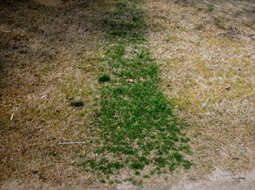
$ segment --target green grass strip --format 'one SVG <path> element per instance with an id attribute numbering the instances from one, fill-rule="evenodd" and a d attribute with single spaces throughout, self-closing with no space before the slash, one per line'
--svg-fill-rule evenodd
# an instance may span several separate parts
<path id="1" fill-rule="evenodd" d="M 104 28 L 107 32 L 108 43 L 106 47 L 106 54 L 107 66 L 104 70 L 105 74 L 99 77 L 99 82 L 102 88 L 101 95 L 101 108 L 97 113 L 96 121 L 93 126 L 96 134 L 97 144 L 94 150 L 98 157 L 95 159 L 84 160 L 82 165 L 96 171 L 100 171 L 104 174 L 114 174 L 121 168 L 128 167 L 135 170 L 137 175 L 148 165 L 152 168 L 151 175 L 155 173 L 161 174 L 161 168 L 167 167 L 171 173 L 178 166 L 182 166 L 188 169 L 191 163 L 183 158 L 183 152 L 188 152 L 190 147 L 186 144 L 189 140 L 180 130 L 186 125 L 180 124 L 180 120 L 173 115 L 172 109 L 170 104 L 165 98 L 159 86 L 160 84 L 159 72 L 157 64 L 151 56 L 149 48 L 149 44 L 145 37 L 146 28 L 146 24 L 143 17 L 145 15 L 137 1 L 125 0 L 127 1 L 115 1 L 115 9 L 107 14 L 104 21 Z M 126 79 L 133 79 L 128 81 Z"/>

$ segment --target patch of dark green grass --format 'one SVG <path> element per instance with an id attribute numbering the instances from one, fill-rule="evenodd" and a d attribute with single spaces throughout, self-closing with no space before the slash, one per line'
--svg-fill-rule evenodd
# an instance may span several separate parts
<path id="1" fill-rule="evenodd" d="M 131 168 L 134 169 L 143 169 L 144 168 L 144 164 L 143 163 L 135 162 L 131 164 Z"/>
<path id="2" fill-rule="evenodd" d="M 101 83 L 106 82 L 110 81 L 110 76 L 108 75 L 104 75 L 99 78 L 99 82 L 103 82 Z"/>
<path id="3" fill-rule="evenodd" d="M 186 169 L 190 169 L 191 165 L 191 162 L 187 160 L 183 163 L 184 168 Z"/>
<path id="4" fill-rule="evenodd" d="M 173 161 L 169 166 L 169 171 L 171 172 L 175 170 L 175 167 L 176 165 Z"/>
<path id="5" fill-rule="evenodd" d="M 161 169 L 160 171 L 159 169 L 157 172 L 158 175 L 161 175 L 162 173 Z"/>
<path id="6" fill-rule="evenodd" d="M 114 183 L 113 181 L 109 181 L 109 183 L 110 185 Z"/>
<path id="7" fill-rule="evenodd" d="M 72 101 L 70 105 L 76 107 L 80 107 L 84 106 L 84 103 L 81 101 L 74 101 L 73 103 Z"/>
<path id="8" fill-rule="evenodd" d="M 149 45 L 144 36 L 146 27 L 143 17 L 143 12 L 139 7 L 139 3 L 129 0 L 124 0 L 115 2 L 116 10 L 109 13 L 104 21 L 105 28 L 109 42 L 106 48 L 105 59 L 108 65 L 104 71 L 105 73 L 109 73 L 113 76 L 109 85 L 101 85 L 100 110 L 96 111 L 98 115 L 95 119 L 92 131 L 97 135 L 98 143 L 92 145 L 97 147 L 93 150 L 99 155 L 95 160 L 90 159 L 85 162 L 87 167 L 100 172 L 106 175 L 116 174 L 118 170 L 124 167 L 128 167 L 135 170 L 135 175 L 140 175 L 146 165 L 152 165 L 156 170 L 151 172 L 152 176 L 156 171 L 160 176 L 162 168 L 168 167 L 170 172 L 174 171 L 178 167 L 190 168 L 191 163 L 184 159 L 183 153 L 188 152 L 190 147 L 187 144 L 189 140 L 181 131 L 186 125 L 173 114 L 171 103 L 166 100 L 160 88 L 160 83 L 159 72 L 157 64 L 152 57 L 149 49 Z M 104 75 L 99 78 L 99 82 L 106 82 L 110 81 L 109 75 Z M 133 178 L 129 178 L 132 183 L 136 183 Z M 125 79 L 133 79 L 134 82 L 129 82 Z M 145 178 L 150 177 L 145 174 Z M 134 54 L 131 56 L 127 55 Z"/>
<path id="9" fill-rule="evenodd" d="M 168 164 L 168 163 L 167 159 L 160 157 L 154 159 L 157 164 L 161 167 L 166 167 L 164 166 Z"/>

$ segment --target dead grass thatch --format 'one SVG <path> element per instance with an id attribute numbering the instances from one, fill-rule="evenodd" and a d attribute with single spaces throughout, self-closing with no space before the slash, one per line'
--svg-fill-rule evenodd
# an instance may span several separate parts
<path id="1" fill-rule="evenodd" d="M 154 56 L 160 64 L 164 93 L 176 106 L 177 113 L 182 117 L 187 119 L 191 124 L 189 135 L 194 137 L 191 146 L 195 153 L 190 158 L 195 164 L 188 175 L 195 179 L 202 177 L 207 173 L 218 168 L 236 173 L 254 168 L 254 121 L 255 100 L 254 95 L 254 62 L 255 56 L 254 52 L 255 38 L 254 17 L 255 6 L 253 2 L 244 0 L 236 1 L 178 1 L 145 1 L 145 7 L 148 12 L 147 21 L 150 27 L 148 36 Z"/>
<path id="2" fill-rule="evenodd" d="M 39 186 L 42 181 L 52 185 L 73 184 L 80 176 L 78 169 L 71 164 L 75 161 L 75 152 L 80 152 L 87 147 L 75 145 L 59 145 L 58 143 L 64 141 L 83 141 L 87 134 L 87 127 L 90 123 L 90 117 L 97 102 L 95 86 L 97 79 L 99 64 L 103 58 L 102 45 L 104 41 L 102 26 L 103 10 L 107 7 L 107 3 L 103 1 L 63 1 L 59 0 L 55 1 L 27 0 L 29 1 L 1 1 L 0 12 L 0 61 L 0 117 L 1 135 L 0 139 L 1 145 L 0 162 L 1 168 L 0 175 L 1 183 L 7 184 L 9 180 L 14 189 L 21 188 L 26 189 Z M 74 101 L 83 101 L 84 107 L 74 107 L 70 105 Z M 30 184 L 29 188 L 24 184 Z M 85 181 L 87 176 L 83 177 Z"/>

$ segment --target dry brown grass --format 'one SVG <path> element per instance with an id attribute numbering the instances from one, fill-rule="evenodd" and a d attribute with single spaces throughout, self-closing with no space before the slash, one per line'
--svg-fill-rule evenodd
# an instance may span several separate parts
<path id="1" fill-rule="evenodd" d="M 255 4 L 251 1 L 240 0 L 236 1 L 199 1 L 185 0 L 167 1 L 163 0 L 157 1 L 144 1 L 144 6 L 149 13 L 146 18 L 149 26 L 148 38 L 154 55 L 160 65 L 165 95 L 176 105 L 176 112 L 191 123 L 189 135 L 194 137 L 191 144 L 194 153 L 190 158 L 195 164 L 188 174 L 192 179 L 199 179 L 217 168 L 235 173 L 255 169 L 255 151 L 254 137 L 255 131 L 254 126 L 255 122 L 255 93 L 254 66 L 255 29 L 254 25 L 255 15 Z"/>
<path id="2" fill-rule="evenodd" d="M 104 32 L 102 28 L 103 11 L 107 8 L 107 2 L 101 1 L 86 1 L 78 0 L 72 1 L 32 0 L 30 1 L 1 1 L 0 10 L 0 70 L 1 84 L 0 97 L 0 116 L 1 136 L 0 163 L 1 169 L 0 174 L 1 184 L 13 183 L 11 189 L 22 188 L 27 189 L 26 183 L 31 188 L 39 188 L 41 182 L 46 182 L 51 185 L 66 185 L 83 184 L 87 176 L 80 180 L 81 175 L 76 167 L 71 165 L 75 160 L 75 152 L 81 152 L 88 147 L 75 145 L 59 145 L 58 143 L 64 141 L 85 141 L 87 127 L 90 123 L 90 116 L 97 103 L 95 85 L 100 72 L 98 68 L 103 56 Z M 70 102 L 78 100 L 83 101 L 84 106 L 80 109 L 70 106 Z"/>

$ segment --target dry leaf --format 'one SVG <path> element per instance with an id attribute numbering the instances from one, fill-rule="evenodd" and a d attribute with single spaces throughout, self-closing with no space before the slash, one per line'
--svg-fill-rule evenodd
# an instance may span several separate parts
<path id="1" fill-rule="evenodd" d="M 129 82 L 133 83 L 135 81 L 132 79 L 126 79 L 127 82 Z"/>
<path id="2" fill-rule="evenodd" d="M 98 113 L 94 112 L 93 111 L 92 116 L 96 117 L 98 115 L 96 114 Z"/>

